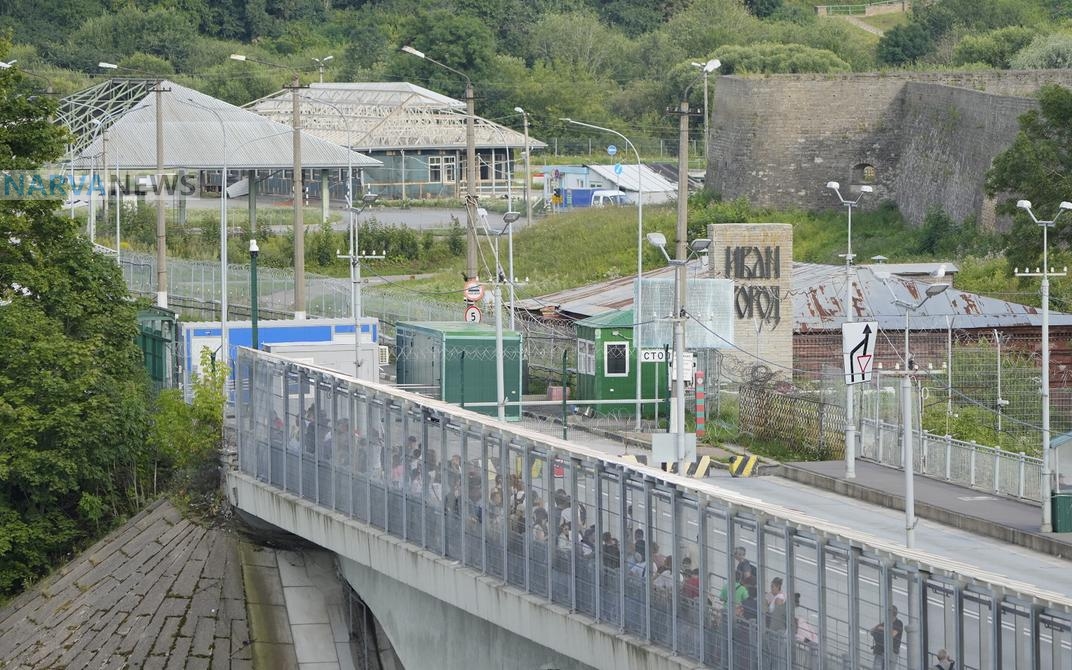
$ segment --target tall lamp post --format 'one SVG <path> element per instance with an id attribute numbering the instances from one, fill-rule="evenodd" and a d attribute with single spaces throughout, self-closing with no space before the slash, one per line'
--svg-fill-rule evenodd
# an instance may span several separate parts
<path id="1" fill-rule="evenodd" d="M 179 101 L 191 105 L 212 113 L 220 124 L 221 131 L 222 151 L 221 185 L 220 196 L 220 240 L 221 302 L 221 349 L 224 359 L 224 364 L 230 366 L 228 310 L 229 273 L 228 252 L 228 232 L 229 227 L 227 201 L 228 161 L 228 138 L 227 127 L 219 111 L 199 103 L 188 97 Z"/>
<path id="2" fill-rule="evenodd" d="M 712 60 L 705 63 L 695 62 L 691 62 L 691 66 L 699 68 L 703 71 L 704 89 L 704 121 L 703 125 L 704 131 L 704 157 L 706 159 L 709 148 L 709 119 L 708 102 L 709 98 L 708 93 L 708 77 L 709 73 L 720 66 L 719 60 L 715 59 L 714 62 L 719 64 L 710 70 L 708 68 Z"/>
<path id="3" fill-rule="evenodd" d="M 522 115 L 523 119 L 524 145 L 525 144 L 523 156 L 524 160 L 525 176 L 524 188 L 523 192 L 525 201 L 525 223 L 526 227 L 531 225 L 532 219 L 531 181 L 530 162 L 530 156 L 531 150 L 529 138 L 529 117 L 526 111 L 519 106 L 514 108 L 514 111 Z M 511 311 L 511 328 L 513 328 L 513 308 Z M 511 260 L 511 278 L 513 281 L 513 274 L 512 257 Z M 513 291 L 513 283 L 511 283 L 511 291 Z M 513 300 L 513 293 L 510 298 Z"/>
<path id="4" fill-rule="evenodd" d="M 674 400 L 672 430 L 675 434 L 676 449 L 676 459 L 679 463 L 678 473 L 684 473 L 686 465 L 685 390 L 685 321 L 687 317 L 686 306 L 682 303 L 677 306 L 673 315 L 674 365 L 675 373 L 672 395 Z M 662 233 L 652 232 L 647 235 L 648 242 L 659 248 L 669 264 L 675 267 L 675 295 L 683 295 L 685 291 L 679 284 L 687 281 L 687 269 L 688 257 L 672 259 L 666 251 L 666 237 Z M 689 246 L 691 251 L 701 253 L 711 246 L 711 239 L 701 238 L 693 241 Z"/>
<path id="5" fill-rule="evenodd" d="M 164 141 L 163 111 L 162 107 L 163 79 L 154 76 L 155 82 L 152 90 L 155 95 L 155 143 L 156 165 L 156 180 L 155 187 L 157 192 L 158 204 L 156 214 L 157 260 L 157 306 L 164 308 L 168 307 L 166 239 L 166 215 L 163 189 Z M 112 63 L 101 61 L 98 65 L 101 69 L 124 70 L 132 70 Z"/>
<path id="6" fill-rule="evenodd" d="M 853 200 L 847 199 L 840 193 L 840 184 L 835 181 L 829 181 L 825 186 L 834 191 L 840 201 L 847 209 L 848 215 L 846 265 L 846 284 L 845 317 L 846 322 L 853 322 L 855 318 L 852 297 L 852 261 L 854 257 L 852 251 L 852 210 L 864 195 L 873 192 L 873 188 L 867 184 L 860 187 L 860 194 Z M 855 456 L 856 438 L 855 415 L 853 385 L 846 383 L 845 457 L 846 465 L 846 479 L 855 479 Z"/>
<path id="7" fill-rule="evenodd" d="M 239 54 L 231 54 L 230 59 L 243 62 L 248 61 L 292 72 L 292 81 L 290 86 L 292 94 L 292 132 L 293 144 L 292 148 L 294 241 L 294 280 L 295 284 L 294 315 L 296 320 L 304 320 L 306 316 L 306 305 L 304 233 L 303 208 L 304 190 L 301 155 L 301 113 L 299 92 L 301 85 L 299 73 L 291 68 Z"/>
<path id="8" fill-rule="evenodd" d="M 678 184 L 676 228 L 675 299 L 675 346 L 678 364 L 683 364 L 685 343 L 683 318 L 686 310 L 687 272 L 686 262 L 688 257 L 687 241 L 688 197 L 688 174 L 689 92 L 702 75 L 706 83 L 707 75 L 721 66 L 719 59 L 709 59 L 702 67 L 702 73 L 693 79 L 684 90 L 678 111 L 679 117 Z M 677 425 L 679 436 L 677 455 L 684 469 L 685 448 L 684 437 L 684 366 L 676 366 L 675 396 L 679 405 L 677 411 L 680 421 Z M 680 342 L 677 338 L 680 324 Z"/>
<path id="9" fill-rule="evenodd" d="M 362 196 L 362 206 L 356 209 L 352 205 L 352 186 L 348 186 L 347 193 L 347 204 L 349 223 L 349 253 L 345 255 L 337 253 L 337 258 L 349 260 L 350 265 L 352 317 L 354 324 L 355 377 L 359 374 L 360 362 L 360 321 L 362 314 L 360 279 L 361 277 L 360 260 L 364 258 L 383 258 L 383 255 L 363 255 L 358 251 L 357 242 L 358 238 L 355 214 L 359 215 L 379 198 L 379 194 L 367 193 Z M 348 183 L 352 185 L 352 178 Z"/>
<path id="10" fill-rule="evenodd" d="M 512 224 L 518 217 L 516 212 L 507 212 L 514 215 L 510 217 L 504 216 L 505 227 L 492 234 L 487 223 L 487 211 L 481 207 L 478 212 L 483 222 L 486 233 L 495 235 L 495 241 L 493 251 L 495 265 L 493 297 L 495 313 L 496 357 L 496 395 L 497 417 L 499 421 L 505 421 L 505 394 L 504 353 L 501 284 L 503 273 L 499 251 L 499 241 L 503 234 L 507 232 Z"/>
<path id="11" fill-rule="evenodd" d="M 914 531 L 916 523 L 914 508 L 914 439 L 912 413 L 913 413 L 911 382 L 913 370 L 917 368 L 912 359 L 909 349 L 910 315 L 916 311 L 931 298 L 944 292 L 949 288 L 949 284 L 942 283 L 928 285 L 923 298 L 915 303 L 907 302 L 896 297 L 888 283 L 888 278 L 883 278 L 893 298 L 894 303 L 905 310 L 904 348 L 905 368 L 901 377 L 903 449 L 903 456 L 905 476 L 905 514 L 906 548 L 914 548 Z"/>
<path id="12" fill-rule="evenodd" d="M 643 275 L 643 245 L 644 241 L 643 224 L 643 171 L 640 156 L 634 144 L 624 135 L 617 131 L 604 127 L 574 120 L 570 118 L 559 118 L 564 122 L 612 134 L 622 139 L 633 152 L 635 156 L 637 165 L 637 213 L 638 217 L 637 230 L 637 276 L 634 288 L 634 336 L 633 340 L 636 362 L 636 410 L 635 429 L 638 433 L 641 429 L 643 393 L 642 378 L 642 358 L 641 347 L 642 339 L 641 335 L 643 322 L 641 304 L 641 283 Z"/>
<path id="13" fill-rule="evenodd" d="M 1054 272 L 1048 265 L 1048 231 L 1055 226 L 1056 221 L 1065 211 L 1072 210 L 1072 202 L 1064 201 L 1059 204 L 1058 210 L 1050 221 L 1038 220 L 1033 212 L 1031 201 L 1019 200 L 1016 207 L 1025 210 L 1034 223 L 1043 229 L 1043 268 L 1034 272 L 1016 272 L 1016 276 L 1041 276 L 1042 328 L 1042 367 L 1041 384 L 1042 406 L 1042 478 L 1041 487 L 1042 509 L 1042 532 L 1052 532 L 1051 501 L 1053 488 L 1050 437 L 1050 358 L 1049 335 L 1049 277 L 1054 276 L 1066 276 L 1066 271 Z"/>
<path id="14" fill-rule="evenodd" d="M 467 191 L 465 199 L 468 223 L 466 265 L 466 281 L 477 279 L 477 240 L 476 236 L 477 216 L 477 201 L 476 186 L 477 176 L 475 134 L 475 101 L 473 85 L 469 76 L 456 69 L 429 57 L 423 52 L 407 45 L 401 48 L 402 51 L 432 63 L 465 79 L 466 123 L 466 173 Z"/>

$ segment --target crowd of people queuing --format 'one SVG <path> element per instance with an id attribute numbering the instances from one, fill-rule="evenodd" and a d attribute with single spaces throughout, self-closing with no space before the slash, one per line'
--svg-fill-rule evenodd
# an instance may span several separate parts
<path id="1" fill-rule="evenodd" d="M 488 538 L 501 537 L 504 523 L 511 543 L 523 544 L 526 535 L 537 549 L 551 542 L 556 560 L 567 560 L 574 548 L 580 561 L 592 561 L 598 550 L 603 569 L 624 570 L 632 580 L 651 580 L 653 604 L 668 609 L 676 589 L 681 613 L 697 611 L 701 593 L 700 572 L 688 555 L 680 558 L 675 570 L 675 558 L 645 534 L 645 528 L 634 521 L 631 506 L 627 508 L 625 542 L 621 542 L 612 530 L 604 530 L 597 539 L 597 527 L 588 516 L 587 507 L 560 487 L 545 501 L 536 494 L 529 501 L 522 476 L 509 473 L 507 483 L 494 467 L 483 468 L 479 458 L 463 464 L 461 454 L 452 454 L 445 464 L 441 464 L 435 449 L 422 447 L 416 436 L 410 436 L 404 445 L 387 446 L 382 429 L 373 429 L 368 437 L 353 429 L 345 416 L 333 422 L 310 406 L 288 429 L 275 411 L 271 418 L 271 441 L 276 448 L 284 444 L 288 454 L 300 454 L 382 480 L 392 488 L 424 499 L 429 505 L 442 505 L 447 513 L 475 528 L 486 523 Z M 732 580 L 725 580 L 715 598 L 715 575 L 710 575 L 706 610 L 716 626 L 727 623 L 729 607 L 734 610 L 736 653 L 751 656 L 760 645 L 775 657 L 781 655 L 787 633 L 798 645 L 813 646 L 818 643 L 817 629 L 803 616 L 787 617 L 787 599 L 780 576 L 771 580 L 768 591 L 760 598 L 755 569 L 742 546 L 733 551 L 735 568 Z M 769 639 L 761 645 L 756 642 L 755 630 L 761 614 Z M 799 594 L 794 594 L 794 611 L 800 611 Z"/>

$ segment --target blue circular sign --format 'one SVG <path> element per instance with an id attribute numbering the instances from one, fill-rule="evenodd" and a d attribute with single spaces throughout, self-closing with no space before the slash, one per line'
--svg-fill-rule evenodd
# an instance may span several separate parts
<path id="1" fill-rule="evenodd" d="M 611 156 L 615 156 L 618 150 L 616 146 L 612 144 L 607 147 L 607 153 Z"/>
<path id="2" fill-rule="evenodd" d="M 614 165 L 614 170 L 615 174 L 620 175 L 622 174 L 623 170 L 622 164 L 619 162 Z"/>

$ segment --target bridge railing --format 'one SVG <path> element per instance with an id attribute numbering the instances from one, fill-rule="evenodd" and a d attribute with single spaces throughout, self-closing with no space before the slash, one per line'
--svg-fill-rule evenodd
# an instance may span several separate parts
<path id="1" fill-rule="evenodd" d="M 929 667 L 929 654 L 942 647 L 953 651 L 962 668 L 1072 668 L 1072 601 L 1062 596 L 884 543 L 861 532 L 819 522 L 803 514 L 718 489 L 709 484 L 626 463 L 612 456 L 390 387 L 368 383 L 244 348 L 238 359 L 236 404 L 240 471 L 264 483 L 378 529 L 629 634 L 709 666 L 723 668 L 875 668 L 876 624 L 888 631 L 901 619 L 906 630 L 899 656 L 889 655 L 885 667 L 892 670 L 903 656 L 910 667 Z M 734 552 L 743 549 L 746 560 L 741 564 Z"/>
<path id="2" fill-rule="evenodd" d="M 915 430 L 914 435 L 914 471 L 918 474 L 951 482 L 995 494 L 1037 502 L 1041 502 L 1042 459 L 1028 456 L 1022 452 L 1016 453 L 955 439 L 950 436 Z M 859 454 L 864 458 L 895 467 L 903 467 L 902 429 L 900 425 L 879 421 L 864 420 L 861 425 Z"/>

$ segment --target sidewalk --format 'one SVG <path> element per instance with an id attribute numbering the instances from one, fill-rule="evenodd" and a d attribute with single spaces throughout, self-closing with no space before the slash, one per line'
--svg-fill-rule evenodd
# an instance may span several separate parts
<path id="1" fill-rule="evenodd" d="M 1039 504 L 1032 504 L 918 475 L 914 478 L 915 516 L 1061 558 L 1072 557 L 1072 533 L 1040 533 L 1042 513 Z M 843 461 L 806 462 L 790 463 L 782 465 L 782 476 L 793 481 L 891 509 L 904 510 L 905 475 L 904 471 L 857 459 L 855 480 L 845 479 L 845 465 Z"/>

